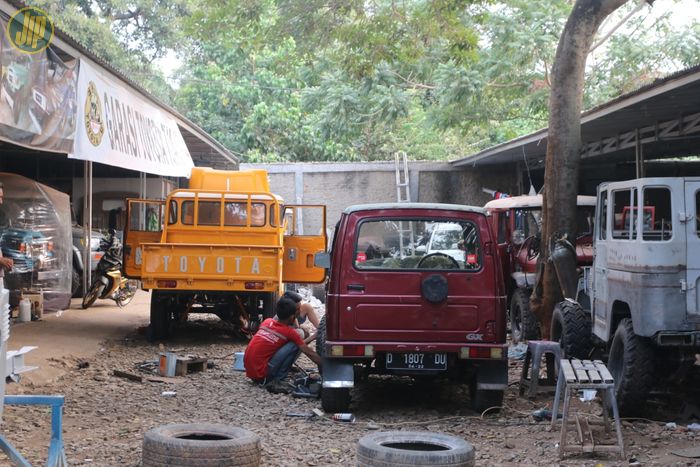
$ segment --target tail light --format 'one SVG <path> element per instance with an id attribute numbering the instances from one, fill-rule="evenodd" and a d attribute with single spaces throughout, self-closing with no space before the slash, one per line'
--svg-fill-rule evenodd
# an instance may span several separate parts
<path id="1" fill-rule="evenodd" d="M 19 252 L 24 254 L 27 252 L 28 248 L 28 247 L 27 243 L 23 242 L 19 244 Z"/>
<path id="2" fill-rule="evenodd" d="M 374 356 L 374 347 L 371 345 L 332 345 L 330 350 L 331 356 L 339 357 L 343 356 L 348 357 L 348 356 L 361 357 L 370 357 Z"/>
<path id="3" fill-rule="evenodd" d="M 47 243 L 47 250 L 48 252 L 52 252 L 54 249 L 54 242 L 50 241 L 48 242 Z"/>
<path id="4" fill-rule="evenodd" d="M 504 359 L 504 351 L 503 347 L 494 347 L 480 346 L 478 347 L 462 347 L 460 350 L 460 359 Z"/>
<path id="5" fill-rule="evenodd" d="M 245 289 L 260 290 L 264 289 L 264 283 L 262 282 L 245 282 Z"/>
<path id="6" fill-rule="evenodd" d="M 160 288 L 176 288 L 177 286 L 177 281 L 175 280 L 161 280 L 157 281 L 157 287 Z"/>

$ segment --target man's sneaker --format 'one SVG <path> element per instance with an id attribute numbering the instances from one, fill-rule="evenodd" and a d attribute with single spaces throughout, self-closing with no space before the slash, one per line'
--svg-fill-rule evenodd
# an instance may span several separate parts
<path id="1" fill-rule="evenodd" d="M 287 384 L 280 381 L 275 380 L 268 383 L 264 386 L 270 393 L 277 394 L 289 394 L 291 391 L 291 387 Z"/>

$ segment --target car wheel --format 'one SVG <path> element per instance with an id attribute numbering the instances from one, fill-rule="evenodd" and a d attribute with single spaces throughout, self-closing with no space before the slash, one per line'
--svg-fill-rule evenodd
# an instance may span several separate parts
<path id="1" fill-rule="evenodd" d="M 157 427 L 145 433 L 143 442 L 142 463 L 143 467 L 182 466 L 258 466 L 261 462 L 261 446 L 259 437 L 255 433 L 241 428 L 215 424 L 174 424 Z"/>
<path id="2" fill-rule="evenodd" d="M 159 340 L 167 339 L 169 335 L 170 317 L 164 300 L 156 290 L 151 291 L 150 319 L 149 334 L 149 341 L 152 342 Z"/>
<path id="3" fill-rule="evenodd" d="M 463 439 L 445 434 L 425 431 L 389 431 L 369 434 L 364 436 L 358 441 L 357 450 L 357 465 L 364 467 L 408 466 L 443 466 L 458 467 L 475 465 L 475 451 L 473 446 Z"/>
<path id="4" fill-rule="evenodd" d="M 566 300 L 555 305 L 550 330 L 550 337 L 552 341 L 559 342 L 563 353 L 562 358 L 571 358 L 584 359 L 588 358 L 592 350 L 591 333 L 591 320 L 589 312 L 585 311 L 577 302 Z"/>
<path id="5" fill-rule="evenodd" d="M 516 289 L 513 293 L 510 308 L 511 340 L 516 344 L 523 341 L 539 339 L 541 335 L 540 331 L 539 322 L 530 309 L 530 290 L 526 289 Z"/>
<path id="6" fill-rule="evenodd" d="M 620 412 L 623 416 L 634 416 L 643 414 L 646 400 L 653 386 L 654 380 L 654 348 L 649 339 L 638 336 L 634 333 L 632 319 L 626 318 L 619 323 L 612 342 L 608 362 L 608 367 L 614 379 L 615 389 L 615 396 Z"/>
<path id="7" fill-rule="evenodd" d="M 82 276 L 79 271 L 77 271 L 74 266 L 72 271 L 71 280 L 71 296 L 74 298 L 80 297 L 82 294 Z"/>
<path id="8" fill-rule="evenodd" d="M 493 390 L 477 389 L 477 384 L 475 380 L 470 383 L 470 397 L 472 409 L 480 414 L 489 408 L 502 407 L 504 395 L 504 390 Z"/>

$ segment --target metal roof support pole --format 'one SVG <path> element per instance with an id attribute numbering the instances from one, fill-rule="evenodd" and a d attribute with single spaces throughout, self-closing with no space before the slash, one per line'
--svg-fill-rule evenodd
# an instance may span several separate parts
<path id="1" fill-rule="evenodd" d="M 643 147 L 639 127 L 635 131 L 635 160 L 636 174 L 636 178 L 641 178 L 645 176 L 644 158 L 643 151 Z"/>
<path id="2" fill-rule="evenodd" d="M 84 233 L 83 238 L 88 239 L 83 246 L 82 256 L 83 254 L 83 269 L 82 286 L 83 296 L 87 293 L 90 287 L 91 273 L 92 269 L 91 264 L 91 257 L 90 253 L 92 226 L 92 198 L 93 192 L 92 181 L 93 172 L 92 161 L 84 161 L 84 186 L 83 209 L 83 225 Z"/>

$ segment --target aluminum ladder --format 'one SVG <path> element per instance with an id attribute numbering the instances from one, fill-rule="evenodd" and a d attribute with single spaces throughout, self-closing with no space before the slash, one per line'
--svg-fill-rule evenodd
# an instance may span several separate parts
<path id="1" fill-rule="evenodd" d="M 409 172 L 407 155 L 405 151 L 398 151 L 395 155 L 395 170 L 396 180 L 397 202 L 402 203 L 411 202 L 409 178 Z M 400 258 L 402 259 L 413 254 L 413 250 L 407 253 L 405 246 L 406 236 L 408 236 L 409 246 L 413 249 L 415 242 L 413 225 L 413 221 L 399 221 L 399 249 Z"/>

